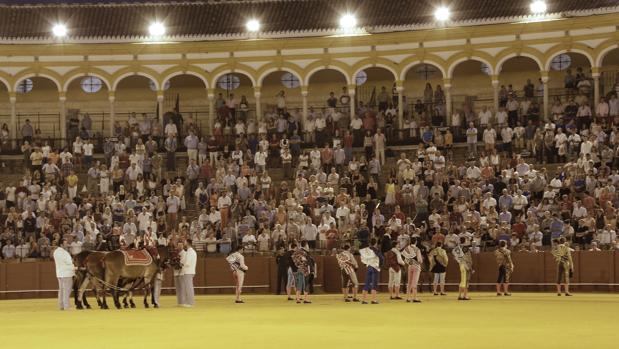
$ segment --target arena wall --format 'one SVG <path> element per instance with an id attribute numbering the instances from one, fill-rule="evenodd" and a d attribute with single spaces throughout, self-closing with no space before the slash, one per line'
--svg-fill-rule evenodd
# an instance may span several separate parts
<path id="1" fill-rule="evenodd" d="M 40 262 L 0 263 L 0 299 L 43 298 L 54 297 L 57 286 L 53 261 Z M 600 292 L 610 292 L 618 290 L 617 283 L 619 279 L 619 253 L 612 251 L 600 252 L 575 252 L 573 256 L 575 265 L 572 286 L 575 291 Z M 515 268 L 512 278 L 512 290 L 517 291 L 553 291 L 556 278 L 556 267 L 553 256 L 549 253 L 513 253 Z M 221 294 L 233 292 L 233 281 L 227 262 L 222 258 L 199 258 L 194 284 L 197 294 Z M 277 267 L 273 257 L 247 257 L 246 262 L 250 269 L 246 276 L 244 293 L 276 293 Z M 474 272 L 471 279 L 472 289 L 478 291 L 492 291 L 496 277 L 496 265 L 493 253 L 481 253 L 474 256 Z M 318 275 L 315 283 L 316 293 L 339 293 L 341 287 L 339 267 L 334 257 L 320 256 L 316 258 L 318 265 Z M 459 281 L 459 273 L 457 264 L 454 260 L 450 260 L 446 277 L 448 289 L 453 291 Z M 164 279 L 164 293 L 173 293 L 173 276 L 169 270 Z M 382 289 L 386 291 L 387 271 L 382 271 L 381 277 Z M 363 284 L 365 269 L 362 265 L 358 271 L 359 280 Z M 427 285 L 423 290 L 427 292 Z"/>

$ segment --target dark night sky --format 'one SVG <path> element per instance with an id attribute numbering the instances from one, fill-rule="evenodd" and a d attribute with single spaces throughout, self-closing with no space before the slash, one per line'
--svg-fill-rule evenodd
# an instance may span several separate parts
<path id="1" fill-rule="evenodd" d="M 175 0 L 0 0 L 0 4 L 60 4 L 83 3 L 129 3 L 162 2 L 175 2 Z M 176 2 L 191 2 L 192 0 L 176 0 Z M 200 0 L 193 0 L 196 1 Z"/>

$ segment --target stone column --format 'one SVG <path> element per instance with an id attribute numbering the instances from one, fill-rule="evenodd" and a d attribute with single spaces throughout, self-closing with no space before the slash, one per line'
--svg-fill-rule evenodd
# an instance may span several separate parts
<path id="1" fill-rule="evenodd" d="M 261 93 L 261 87 L 258 86 L 254 87 L 254 95 L 256 108 L 255 109 L 256 118 L 256 122 L 259 122 L 262 118 Z"/>
<path id="2" fill-rule="evenodd" d="M 350 97 L 350 101 L 349 105 L 350 109 L 350 119 L 352 120 L 355 114 L 356 103 L 355 101 L 356 89 L 356 85 L 352 84 L 347 86 L 348 93 Z"/>
<path id="3" fill-rule="evenodd" d="M 446 126 L 450 126 L 451 125 L 452 115 L 452 106 L 451 87 L 452 87 L 451 83 L 451 79 L 444 79 L 443 82 L 443 86 L 445 94 L 446 112 Z"/>
<path id="4" fill-rule="evenodd" d="M 10 131 L 10 137 L 12 140 L 12 146 L 15 147 L 17 146 L 17 141 L 16 143 L 17 135 L 17 129 L 18 125 L 17 124 L 16 101 L 16 94 L 15 92 L 11 92 L 10 94 L 9 92 L 10 110 L 11 110 L 10 119 L 9 129 Z"/>
<path id="5" fill-rule="evenodd" d="M 160 90 L 162 91 L 157 91 L 158 114 L 157 116 L 159 120 L 159 122 L 163 122 L 164 108 L 164 91 Z"/>
<path id="6" fill-rule="evenodd" d="M 403 126 L 404 122 L 404 112 L 406 107 L 404 104 L 404 96 L 403 96 L 405 89 L 403 85 L 403 81 L 397 81 L 396 84 L 396 89 L 398 93 L 398 127 L 400 130 Z"/>
<path id="7" fill-rule="evenodd" d="M 115 118 L 115 95 L 114 91 L 109 91 L 108 93 L 109 107 L 109 126 L 110 130 L 109 131 L 109 135 L 110 137 L 114 136 L 114 132 Z"/>
<path id="8" fill-rule="evenodd" d="M 209 108 L 208 117 L 207 123 L 208 121 L 208 127 L 207 127 L 209 135 L 212 135 L 213 131 L 213 126 L 216 118 L 215 105 L 215 97 L 213 93 L 207 93 L 208 104 Z"/>
<path id="9" fill-rule="evenodd" d="M 302 85 L 301 89 L 302 101 L 302 110 L 301 123 L 303 127 L 304 127 L 307 120 L 308 114 L 308 96 L 309 92 L 307 87 Z M 303 130 L 305 128 L 300 128 Z"/>
<path id="10" fill-rule="evenodd" d="M 593 114 L 597 116 L 597 105 L 600 101 L 601 98 L 600 93 L 600 75 L 599 68 L 593 66 L 592 71 L 592 72 L 594 92 L 593 102 L 590 104 Z"/>
<path id="11" fill-rule="evenodd" d="M 66 107 L 66 96 L 65 92 L 59 92 L 59 104 L 60 126 L 60 136 L 61 140 L 60 144 L 64 147 L 64 144 L 70 145 L 72 142 L 72 140 L 67 140 L 67 130 Z"/>
<path id="12" fill-rule="evenodd" d="M 545 120 L 547 121 L 550 119 L 549 114 L 549 90 L 548 86 L 549 80 L 549 75 L 547 71 L 542 71 L 541 74 L 541 78 L 543 85 L 543 115 Z"/>
<path id="13" fill-rule="evenodd" d="M 498 77 L 498 75 L 493 75 L 492 77 L 493 97 L 493 105 L 494 113 L 498 112 L 499 106 L 499 93 L 500 89 L 499 87 L 500 83 Z"/>

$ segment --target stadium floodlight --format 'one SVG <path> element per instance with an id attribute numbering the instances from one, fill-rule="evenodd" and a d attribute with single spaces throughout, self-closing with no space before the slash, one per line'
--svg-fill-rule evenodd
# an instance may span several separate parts
<path id="1" fill-rule="evenodd" d="M 67 26 L 61 23 L 57 23 L 59 24 L 56 24 L 52 27 L 52 31 L 53 35 L 59 38 L 65 37 L 67 35 L 68 31 Z"/>
<path id="2" fill-rule="evenodd" d="M 166 29 L 163 23 L 159 22 L 153 22 L 149 27 L 149 34 L 154 37 L 159 37 L 164 35 L 166 31 Z"/>
<path id="3" fill-rule="evenodd" d="M 436 19 L 437 20 L 442 22 L 447 21 L 450 17 L 451 14 L 449 8 L 445 7 L 446 6 L 441 6 L 435 10 L 434 15 Z"/>
<path id="4" fill-rule="evenodd" d="M 343 15 L 340 19 L 339 23 L 341 28 L 345 30 L 349 30 L 354 29 L 357 25 L 357 20 L 355 16 L 351 14 L 347 14 Z"/>
<path id="5" fill-rule="evenodd" d="M 252 19 L 248 21 L 247 20 L 246 27 L 249 32 L 257 32 L 259 31 L 261 26 L 260 22 L 256 19 Z"/>
<path id="6" fill-rule="evenodd" d="M 530 6 L 530 9 L 533 14 L 541 14 L 545 13 L 547 9 L 547 5 L 545 1 L 541 0 L 536 0 L 532 2 Z"/>

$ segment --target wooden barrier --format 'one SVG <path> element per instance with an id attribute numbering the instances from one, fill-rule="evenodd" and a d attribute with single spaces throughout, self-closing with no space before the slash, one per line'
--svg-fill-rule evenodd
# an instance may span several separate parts
<path id="1" fill-rule="evenodd" d="M 0 263 L 0 299 L 33 298 L 54 297 L 57 287 L 54 264 L 49 261 L 19 263 L 15 262 Z M 607 292 L 619 289 L 615 284 L 619 282 L 619 252 L 612 251 L 592 252 L 574 252 L 574 276 L 571 281 L 574 291 L 586 291 Z M 515 268 L 512 278 L 512 287 L 514 291 L 553 291 L 556 280 L 556 264 L 552 255 L 548 253 L 513 253 Z M 233 293 L 233 281 L 230 269 L 224 258 L 199 258 L 194 279 L 197 294 Z M 277 288 L 277 266 L 273 257 L 246 257 L 246 263 L 250 269 L 246 276 L 244 293 L 275 293 Z M 493 291 L 497 275 L 497 268 L 493 253 L 481 253 L 474 256 L 474 272 L 471 279 L 472 290 Z M 341 291 L 341 279 L 339 267 L 334 257 L 328 256 L 316 256 L 317 265 L 316 292 L 337 293 Z M 459 270 L 457 264 L 451 257 L 447 269 L 446 281 L 450 290 L 454 290 L 459 280 Z M 173 293 L 173 274 L 169 270 L 164 277 L 164 293 Z M 364 282 L 366 269 L 361 263 L 357 273 L 360 284 Z M 381 273 L 381 289 L 386 290 L 388 272 L 384 269 Z M 426 278 L 424 290 L 426 292 L 428 280 Z"/>

